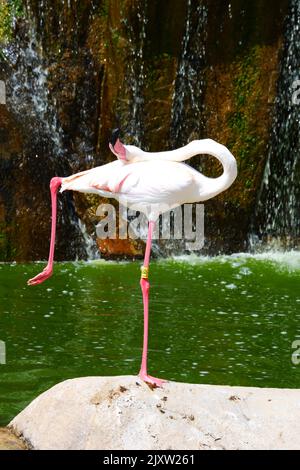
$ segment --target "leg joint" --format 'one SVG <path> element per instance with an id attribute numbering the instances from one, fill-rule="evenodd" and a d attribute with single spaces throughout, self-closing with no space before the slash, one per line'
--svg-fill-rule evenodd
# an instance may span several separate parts
<path id="1" fill-rule="evenodd" d="M 62 182 L 62 178 L 58 177 L 53 177 L 50 182 L 50 189 L 52 190 L 56 190 L 61 186 Z"/>

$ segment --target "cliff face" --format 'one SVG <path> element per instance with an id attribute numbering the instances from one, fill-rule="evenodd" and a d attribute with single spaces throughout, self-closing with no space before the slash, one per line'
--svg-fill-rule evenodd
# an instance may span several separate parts
<path id="1" fill-rule="evenodd" d="M 288 10 L 288 1 L 273 1 L 271 16 L 268 1 L 229 1 L 213 0 L 201 1 L 167 0 L 163 2 L 142 0 L 27 1 L 16 0 L 0 2 L 1 77 L 6 85 L 6 105 L 0 105 L 0 259 L 29 260 L 47 258 L 50 221 L 49 179 L 55 175 L 65 175 L 113 160 L 107 145 L 111 129 L 117 125 L 122 126 L 125 143 L 135 143 L 149 150 L 164 150 L 185 144 L 194 138 L 210 137 L 227 145 L 238 160 L 239 176 L 232 188 L 206 204 L 206 252 L 244 250 L 266 159 L 283 36 L 284 20 Z M 93 235 L 96 219 L 95 211 L 99 202 L 98 198 L 76 194 L 66 194 L 61 197 L 57 250 L 57 259 L 71 259 L 86 256 L 83 230 L 78 218 L 84 222 L 89 232 Z M 116 240 L 98 243 L 107 254 L 141 254 L 141 245 Z M 217 175 L 221 168 L 209 157 L 196 157 L 190 163 L 207 174 Z"/>

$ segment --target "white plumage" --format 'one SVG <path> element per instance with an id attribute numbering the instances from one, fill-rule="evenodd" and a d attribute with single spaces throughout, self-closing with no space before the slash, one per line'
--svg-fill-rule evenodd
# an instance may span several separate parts
<path id="1" fill-rule="evenodd" d="M 111 197 L 117 199 L 122 203 L 126 203 L 128 207 L 145 213 L 149 220 L 155 220 L 160 213 L 185 203 L 205 201 L 223 191 L 230 186 L 236 177 L 237 172 L 235 159 L 226 147 L 209 139 L 194 141 L 182 148 L 167 152 L 150 153 L 133 146 L 124 146 L 126 157 L 105 165 L 62 179 L 61 191 L 70 190 L 98 194 L 105 197 Z M 182 162 L 198 154 L 209 154 L 215 156 L 221 161 L 224 171 L 222 176 L 217 178 L 209 178 Z"/>

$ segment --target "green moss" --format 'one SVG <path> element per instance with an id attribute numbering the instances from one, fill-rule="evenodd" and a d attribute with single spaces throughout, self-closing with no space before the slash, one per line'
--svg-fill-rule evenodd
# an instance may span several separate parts
<path id="1" fill-rule="evenodd" d="M 11 19 L 9 7 L 8 3 L 4 2 L 0 2 L 0 43 L 1 43 L 5 42 L 10 39 L 11 35 Z"/>
<path id="2" fill-rule="evenodd" d="M 110 17 L 109 16 L 109 7 L 110 9 L 109 1 L 104 1 L 102 5 L 101 4 L 100 12 L 101 16 L 105 17 L 106 18 Z"/>
<path id="3" fill-rule="evenodd" d="M 118 29 L 114 28 L 114 30 L 112 27 L 111 32 L 111 37 L 112 43 L 114 48 L 118 48 L 120 40 L 121 40 L 121 35 Z M 105 43 L 105 47 L 108 47 L 108 43 Z"/>
<path id="4" fill-rule="evenodd" d="M 260 70 L 258 66 L 260 55 L 259 48 L 255 47 L 236 65 L 236 74 L 233 80 L 234 92 L 233 90 L 234 104 L 234 111 L 228 116 L 228 125 L 231 131 L 232 144 L 236 149 L 236 153 L 240 161 L 246 159 L 251 155 L 256 155 L 256 148 L 259 143 L 256 126 L 253 123 L 253 118 L 255 115 L 255 109 L 259 102 L 261 90 L 259 84 L 259 78 Z"/>
<path id="5" fill-rule="evenodd" d="M 0 224 L 0 261 L 8 261 L 14 259 L 15 259 L 16 254 L 17 250 L 13 247 L 10 240 L 8 236 L 8 229 L 4 222 Z"/>
<path id="6" fill-rule="evenodd" d="M 22 0 L 0 0 L 0 43 L 5 43 L 12 39 L 13 27 L 14 20 L 24 16 L 24 9 Z"/>
<path id="7" fill-rule="evenodd" d="M 0 232 L 0 260 L 4 260 L 4 256 L 6 253 L 6 238 L 5 233 L 1 232 Z"/>

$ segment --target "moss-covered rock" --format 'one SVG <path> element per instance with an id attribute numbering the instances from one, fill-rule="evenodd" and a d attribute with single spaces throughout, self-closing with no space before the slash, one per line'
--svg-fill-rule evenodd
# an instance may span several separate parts
<path id="1" fill-rule="evenodd" d="M 6 43 L 12 40 L 14 28 L 16 21 L 20 18 L 24 17 L 25 11 L 24 5 L 22 0 L 1 0 L 0 3 L 0 44 Z"/>
<path id="2" fill-rule="evenodd" d="M 250 225 L 250 216 L 253 212 L 257 193 L 259 188 L 266 160 L 269 135 L 273 105 L 275 98 L 278 69 L 278 56 L 281 49 L 279 42 L 271 46 L 254 46 L 242 55 L 238 55 L 231 64 L 217 64 L 207 72 L 206 108 L 208 117 L 206 132 L 212 138 L 225 144 L 237 158 L 238 164 L 238 177 L 232 187 L 213 201 L 209 201 L 206 206 L 207 212 L 207 234 L 210 239 L 216 238 L 215 243 L 220 249 L 226 237 L 229 250 L 246 249 L 247 235 Z M 211 172 L 217 172 L 217 166 L 211 162 L 206 168 Z"/>

